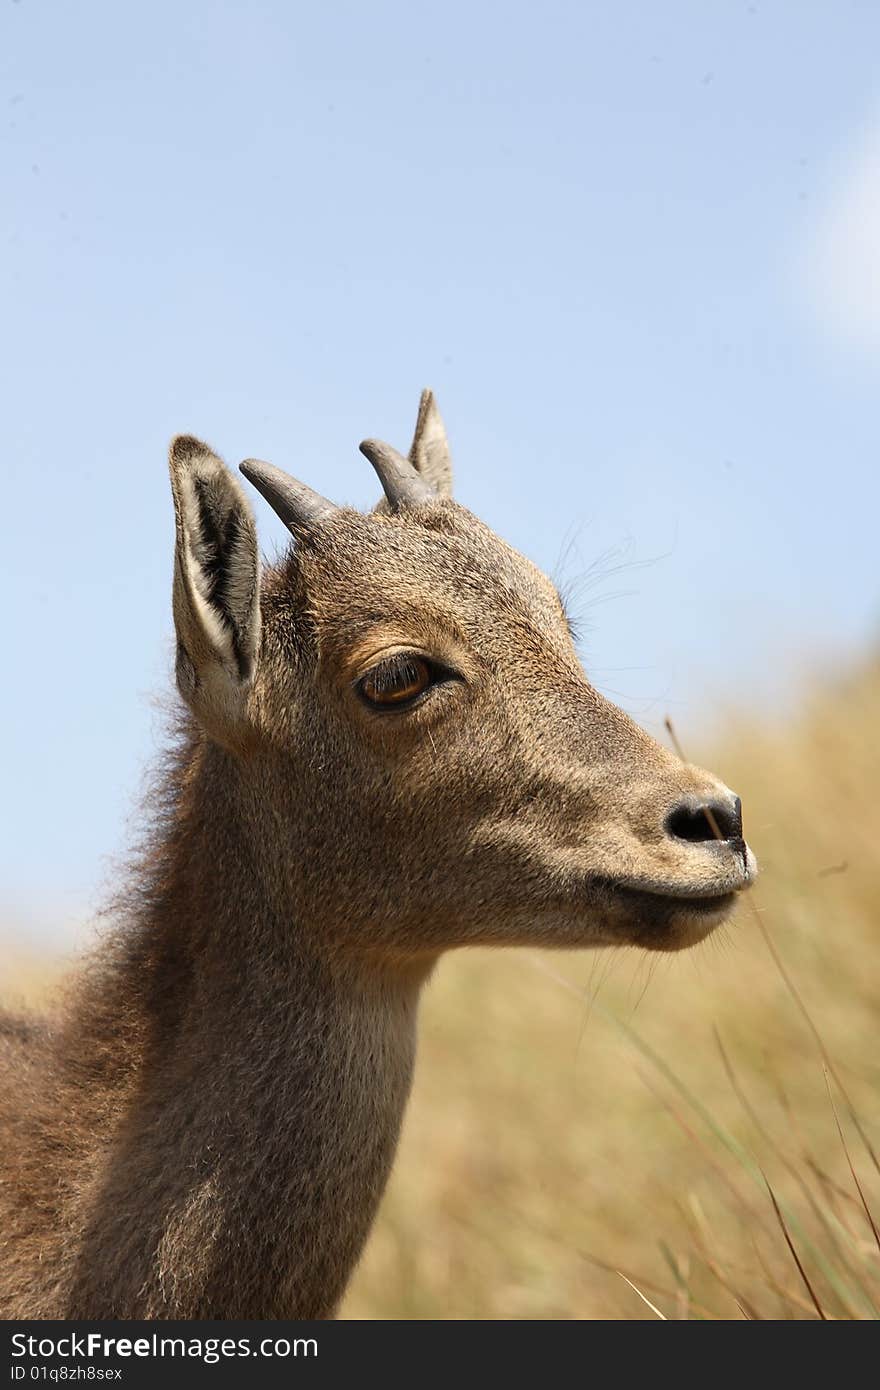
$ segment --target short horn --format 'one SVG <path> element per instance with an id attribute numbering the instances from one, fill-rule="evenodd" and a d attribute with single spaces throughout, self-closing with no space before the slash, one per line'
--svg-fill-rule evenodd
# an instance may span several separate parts
<path id="1" fill-rule="evenodd" d="M 253 484 L 292 533 L 315 523 L 336 511 L 335 505 L 313 490 L 270 463 L 248 458 L 239 465 L 241 473 Z"/>
<path id="2" fill-rule="evenodd" d="M 392 511 L 397 511 L 402 507 L 414 505 L 435 499 L 435 493 L 420 475 L 411 462 L 390 446 L 380 441 L 370 439 L 362 442 L 359 447 L 376 471 Z"/>

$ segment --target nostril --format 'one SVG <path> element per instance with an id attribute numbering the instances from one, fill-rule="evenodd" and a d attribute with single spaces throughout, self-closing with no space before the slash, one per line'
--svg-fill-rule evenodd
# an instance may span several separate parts
<path id="1" fill-rule="evenodd" d="M 666 829 L 672 837 L 689 842 L 720 841 L 738 840 L 742 838 L 742 822 L 740 797 L 735 797 L 732 803 L 717 801 L 701 803 L 682 803 L 671 812 L 666 821 Z"/>

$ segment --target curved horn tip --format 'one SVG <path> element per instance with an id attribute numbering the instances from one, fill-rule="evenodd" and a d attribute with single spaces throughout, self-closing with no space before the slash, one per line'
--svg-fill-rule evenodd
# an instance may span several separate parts
<path id="1" fill-rule="evenodd" d="M 264 476 L 263 471 L 273 467 L 260 460 L 248 458 L 239 463 L 239 470 L 254 486 L 258 486 L 258 479 Z"/>
<path id="2" fill-rule="evenodd" d="M 239 470 L 261 494 L 292 533 L 298 527 L 308 527 L 336 511 L 335 505 L 306 485 L 293 478 L 275 465 L 256 459 L 246 459 L 240 463 Z"/>
<path id="3" fill-rule="evenodd" d="M 376 458 L 383 457 L 391 453 L 397 453 L 390 446 L 379 440 L 372 438 L 368 438 L 361 441 L 358 447 L 360 452 L 372 463 Z"/>
<path id="4" fill-rule="evenodd" d="M 406 458 L 390 445 L 374 439 L 368 439 L 361 442 L 360 451 L 368 458 L 378 475 L 390 507 L 395 512 L 406 506 L 417 505 L 434 499 L 435 495 L 432 488 L 426 484 L 410 460 Z"/>

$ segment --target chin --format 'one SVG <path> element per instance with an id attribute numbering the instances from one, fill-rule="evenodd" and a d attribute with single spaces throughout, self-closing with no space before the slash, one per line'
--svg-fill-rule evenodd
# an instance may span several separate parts
<path id="1" fill-rule="evenodd" d="M 707 938 L 717 928 L 730 918 L 738 895 L 732 892 L 710 898 L 684 899 L 668 899 L 649 894 L 636 895 L 647 900 L 634 917 L 632 943 L 648 950 L 667 952 L 677 952 L 695 945 Z"/>
<path id="2" fill-rule="evenodd" d="M 711 912 L 698 913 L 683 911 L 675 914 L 659 928 L 653 924 L 640 930 L 633 941 L 644 949 L 662 952 L 678 952 L 696 945 L 707 938 L 730 917 L 734 905 L 732 900 L 727 905 L 719 905 Z"/>
<path id="3" fill-rule="evenodd" d="M 675 896 L 618 886 L 603 885 L 602 896 L 605 919 L 612 933 L 607 944 L 627 944 L 658 952 L 677 952 L 698 944 L 730 918 L 739 895 L 738 891 L 727 891 L 708 896 Z"/>

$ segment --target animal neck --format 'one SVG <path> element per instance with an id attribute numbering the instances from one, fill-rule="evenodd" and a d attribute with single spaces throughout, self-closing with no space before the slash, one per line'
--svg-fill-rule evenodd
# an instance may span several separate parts
<path id="1" fill-rule="evenodd" d="M 67 1317 L 331 1317 L 362 1247 L 389 1173 L 411 1080 L 418 995 L 427 970 L 340 948 L 321 950 L 292 903 L 282 909 L 261 879 L 246 810 L 237 804 L 227 755 L 203 746 L 193 751 L 153 869 L 153 881 L 135 933 L 122 932 L 98 991 L 92 981 L 90 1033 L 103 1044 L 117 1025 L 132 1059 L 89 1195 L 83 1237 L 70 1285 Z"/>

